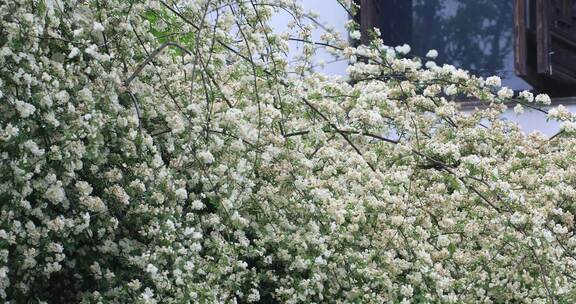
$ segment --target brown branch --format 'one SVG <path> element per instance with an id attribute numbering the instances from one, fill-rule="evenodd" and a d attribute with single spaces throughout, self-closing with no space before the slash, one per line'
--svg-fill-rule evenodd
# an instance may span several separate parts
<path id="1" fill-rule="evenodd" d="M 190 51 L 184 47 L 175 42 L 166 42 L 160 46 L 156 49 L 140 64 L 138 66 L 134 72 L 132 74 L 125 82 L 125 86 L 128 87 L 133 80 L 141 73 L 145 66 L 151 62 L 163 49 L 169 46 L 173 46 L 178 48 L 190 55 L 192 55 Z"/>
<path id="2" fill-rule="evenodd" d="M 345 140 L 356 152 L 359 155 L 363 158 L 363 154 L 349 138 L 346 134 L 346 133 L 341 130 L 334 124 L 321 112 L 305 98 L 304 97 L 300 98 L 316 113 L 323 119 L 338 133 L 342 136 Z M 367 161 L 366 162 L 369 167 L 370 167 L 373 172 L 377 172 L 374 166 Z"/>

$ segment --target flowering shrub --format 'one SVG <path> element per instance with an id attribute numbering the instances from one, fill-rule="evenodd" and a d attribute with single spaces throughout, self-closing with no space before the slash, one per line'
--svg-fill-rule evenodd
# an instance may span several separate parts
<path id="1" fill-rule="evenodd" d="M 7 0 L 0 4 L 0 299 L 10 303 L 247 303 L 293 303 L 484 302 L 571 303 L 576 301 L 576 239 L 574 232 L 576 188 L 576 147 L 574 117 L 565 107 L 551 109 L 548 118 L 562 121 L 562 131 L 551 139 L 538 133 L 524 135 L 515 124 L 498 119 L 510 104 L 538 109 L 551 102 L 547 96 L 523 92 L 518 98 L 494 76 L 485 80 L 448 65 L 439 66 L 432 61 L 439 53 L 429 52 L 429 60 L 409 56 L 410 46 L 386 47 L 374 33 L 372 45 L 354 48 L 328 28 L 320 41 L 311 41 L 314 17 L 289 0 L 201 0 L 172 2 L 167 0 Z M 315 73 L 312 69 L 315 49 L 320 46 L 351 62 L 348 80 Z M 273 34 L 268 22 L 277 11 L 289 13 L 294 20 L 288 33 Z M 457 98 L 474 98 L 486 105 L 469 113 L 459 112 Z M 291 63 L 286 56 L 290 43 L 297 43 L 302 53 Z M 356 24 L 349 24 L 354 39 L 361 38 Z M 340 1 L 352 13 L 357 8 Z"/>

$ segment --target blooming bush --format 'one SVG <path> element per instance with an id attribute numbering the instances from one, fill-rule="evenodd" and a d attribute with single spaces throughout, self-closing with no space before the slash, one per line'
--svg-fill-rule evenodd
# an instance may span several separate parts
<path id="1" fill-rule="evenodd" d="M 386 47 L 375 32 L 371 45 L 354 48 L 328 28 L 319 42 L 311 39 L 316 18 L 289 0 L 193 0 L 8 0 L 0 3 L 0 298 L 6 303 L 274 303 L 502 302 L 567 303 L 576 302 L 576 239 L 574 232 L 576 188 L 576 129 L 573 115 L 562 106 L 548 112 L 540 107 L 550 103 L 548 96 L 524 92 L 516 99 L 496 76 L 484 80 L 452 66 L 433 63 L 438 52 L 430 51 L 428 59 L 409 56 L 410 46 Z M 498 119 L 508 105 L 535 108 L 562 122 L 562 132 L 549 139 L 539 133 L 524 135 L 517 125 Z M 320 74 L 312 69 L 317 46 L 350 61 L 349 80 Z M 293 20 L 287 33 L 274 33 L 268 23 L 274 12 L 288 12 Z M 484 108 L 463 114 L 455 100 L 469 97 L 484 102 Z M 286 54 L 294 42 L 301 48 L 293 63 Z M 354 39 L 360 38 L 357 25 L 349 24 Z M 339 3 L 352 13 L 357 9 L 343 1 Z"/>

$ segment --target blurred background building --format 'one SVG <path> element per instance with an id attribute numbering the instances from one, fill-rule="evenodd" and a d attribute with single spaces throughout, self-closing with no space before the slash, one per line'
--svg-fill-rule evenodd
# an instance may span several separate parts
<path id="1" fill-rule="evenodd" d="M 375 27 L 380 29 L 384 42 L 391 46 L 409 44 L 414 55 L 423 56 L 431 49 L 438 49 L 439 55 L 435 62 L 439 64 L 447 63 L 466 69 L 479 76 L 500 75 L 503 84 L 517 91 L 528 90 L 553 96 L 553 105 L 564 104 L 576 112 L 576 0 L 354 0 L 360 7 L 360 11 L 354 18 L 361 26 L 362 42 L 366 43 L 366 31 Z M 321 22 L 332 27 L 343 36 L 347 35 L 344 24 L 351 18 L 336 0 L 302 0 L 306 9 L 319 13 Z M 539 130 L 548 135 L 557 133 L 558 124 L 547 122 L 543 113 L 527 111 L 521 115 L 516 115 L 511 110 L 502 118 L 517 121 L 525 132 Z M 317 56 L 319 61 L 327 64 L 318 67 L 318 71 L 345 76 L 346 62 L 336 61 L 327 53 L 320 50 Z M 279 14 L 273 21 L 277 31 L 281 31 L 290 17 Z M 467 108 L 474 107 L 475 103 L 467 103 Z"/>

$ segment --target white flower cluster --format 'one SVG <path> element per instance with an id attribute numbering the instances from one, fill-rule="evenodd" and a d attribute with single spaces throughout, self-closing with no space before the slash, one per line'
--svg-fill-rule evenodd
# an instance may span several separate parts
<path id="1" fill-rule="evenodd" d="M 549 140 L 539 133 L 524 135 L 515 124 L 498 119 L 514 95 L 497 77 L 479 78 L 455 67 L 408 56 L 410 46 L 389 47 L 376 38 L 369 45 L 354 47 L 328 27 L 319 44 L 312 42 L 315 18 L 292 0 L 90 1 L 64 0 L 0 0 L 0 300 L 6 303 L 573 303 L 576 299 L 574 214 L 576 210 L 576 129 L 573 116 L 564 106 L 550 110 L 548 118 L 562 120 L 563 133 Z M 313 54 L 321 44 L 335 56 L 352 61 L 349 80 L 313 72 Z M 286 10 L 293 19 L 286 33 L 274 34 L 268 22 L 277 9 Z M 483 101 L 487 107 L 468 113 L 459 112 L 456 95 Z M 535 107 L 551 103 L 548 96 L 522 92 L 519 101 Z M 293 62 L 284 55 L 294 40 L 303 46 Z M 359 26 L 350 20 L 351 38 L 360 39 Z M 353 12 L 357 9 L 350 1 L 339 1 Z M 431 49 L 426 58 L 433 60 L 439 53 Z"/>

